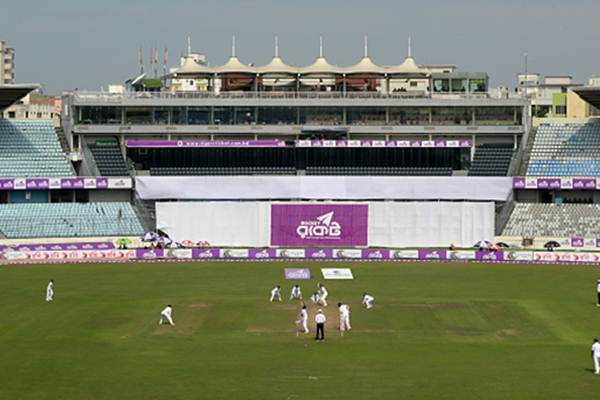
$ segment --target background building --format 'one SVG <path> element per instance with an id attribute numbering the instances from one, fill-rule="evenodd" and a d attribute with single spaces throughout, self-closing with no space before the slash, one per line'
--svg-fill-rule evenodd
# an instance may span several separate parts
<path id="1" fill-rule="evenodd" d="M 5 42 L 0 40 L 0 84 L 11 84 L 15 82 L 14 64 L 15 52 L 13 48 L 7 47 Z"/>

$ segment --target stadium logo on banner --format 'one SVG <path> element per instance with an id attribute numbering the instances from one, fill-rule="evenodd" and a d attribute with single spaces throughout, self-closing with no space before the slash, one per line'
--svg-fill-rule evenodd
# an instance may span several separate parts
<path id="1" fill-rule="evenodd" d="M 331 211 L 316 218 L 316 221 L 301 221 L 296 230 L 297 234 L 303 239 L 323 239 L 338 240 L 342 235 L 342 230 L 340 225 L 337 221 L 333 221 L 334 211 Z"/>

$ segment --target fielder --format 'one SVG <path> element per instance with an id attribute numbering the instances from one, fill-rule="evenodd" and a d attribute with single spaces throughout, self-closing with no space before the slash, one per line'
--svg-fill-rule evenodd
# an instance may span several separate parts
<path id="1" fill-rule="evenodd" d="M 600 280 L 598 280 L 597 283 L 597 307 L 600 307 Z"/>
<path id="2" fill-rule="evenodd" d="M 374 297 L 373 297 L 367 293 L 364 293 L 363 296 L 362 305 L 367 309 L 371 309 L 373 306 L 374 301 Z"/>
<path id="3" fill-rule="evenodd" d="M 324 306 L 325 306 L 329 305 L 327 303 L 328 292 L 324 285 L 320 284 L 319 285 L 319 290 L 320 304 Z"/>
<path id="4" fill-rule="evenodd" d="M 278 285 L 271 290 L 270 302 L 278 301 L 280 302 L 282 301 L 281 292 L 281 287 Z"/>
<path id="5" fill-rule="evenodd" d="M 290 299 L 291 300 L 302 300 L 302 295 L 301 290 L 299 285 L 294 285 L 291 292 Z"/>
<path id="6" fill-rule="evenodd" d="M 49 302 L 53 301 L 54 289 L 54 282 L 52 278 L 47 285 L 46 294 L 46 302 Z"/>
<path id="7" fill-rule="evenodd" d="M 338 303 L 339 312 L 340 316 L 340 330 L 341 332 L 345 331 L 349 331 L 351 330 L 350 319 L 350 309 L 349 305 L 341 303 Z"/>
<path id="8" fill-rule="evenodd" d="M 159 325 L 161 325 L 165 322 L 168 322 L 170 325 L 175 326 L 175 323 L 173 322 L 172 315 L 172 307 L 171 305 L 167 305 L 161 312 L 160 316 Z"/>
<path id="9" fill-rule="evenodd" d="M 296 321 L 296 325 L 301 325 L 305 334 L 309 334 L 308 323 L 308 313 L 306 305 L 303 305 L 300 314 L 300 319 Z"/>
<path id="10" fill-rule="evenodd" d="M 598 339 L 596 338 L 591 348 L 591 354 L 594 362 L 594 366 L 595 374 L 600 374 L 600 344 Z"/>

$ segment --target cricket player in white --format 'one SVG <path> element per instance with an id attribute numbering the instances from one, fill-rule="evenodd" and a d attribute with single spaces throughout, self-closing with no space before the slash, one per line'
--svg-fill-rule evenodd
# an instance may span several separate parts
<path id="1" fill-rule="evenodd" d="M 341 303 L 338 303 L 339 312 L 340 316 L 340 331 L 347 331 L 351 330 L 350 319 L 350 309 L 349 305 Z"/>
<path id="2" fill-rule="evenodd" d="M 319 290 L 320 304 L 324 305 L 322 306 L 326 306 L 328 305 L 327 302 L 328 292 L 324 285 L 320 284 L 319 285 Z"/>
<path id="3" fill-rule="evenodd" d="M 316 292 L 311 295 L 310 299 L 313 303 L 314 304 L 318 304 L 320 301 L 320 297 L 318 293 Z"/>
<path id="4" fill-rule="evenodd" d="M 291 300 L 302 300 L 302 294 L 299 285 L 294 285 L 291 292 L 290 299 Z"/>
<path id="5" fill-rule="evenodd" d="M 278 285 L 271 290 L 270 302 L 278 301 L 281 302 L 282 300 L 281 293 L 281 289 L 279 285 Z"/>
<path id="6" fill-rule="evenodd" d="M 600 280 L 598 280 L 597 285 L 597 307 L 600 307 Z"/>
<path id="7" fill-rule="evenodd" d="M 171 305 L 167 305 L 161 312 L 159 323 L 161 326 L 164 322 L 168 322 L 170 325 L 175 326 L 175 323 L 173 322 L 172 315 L 172 307 Z"/>
<path id="8" fill-rule="evenodd" d="M 374 297 L 373 297 L 367 293 L 364 293 L 363 296 L 362 305 L 367 309 L 371 309 L 373 306 L 374 301 Z"/>
<path id="9" fill-rule="evenodd" d="M 594 362 L 594 366 L 595 374 L 600 374 L 600 344 L 598 339 L 596 338 L 591 348 L 591 354 Z"/>
<path id="10" fill-rule="evenodd" d="M 300 318 L 296 323 L 296 324 L 301 325 L 303 329 L 305 334 L 309 334 L 308 323 L 308 314 L 306 305 L 303 305 L 303 306 L 300 313 Z"/>
<path id="11" fill-rule="evenodd" d="M 46 293 L 46 302 L 50 302 L 53 301 L 54 289 L 54 281 L 51 279 L 48 284 L 47 286 Z"/>

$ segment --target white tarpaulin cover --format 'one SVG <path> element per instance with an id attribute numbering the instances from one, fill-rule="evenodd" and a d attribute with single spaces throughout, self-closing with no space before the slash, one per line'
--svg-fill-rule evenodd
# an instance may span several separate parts
<path id="1" fill-rule="evenodd" d="M 369 204 L 369 247 L 447 247 L 451 244 L 462 247 L 470 247 L 479 240 L 494 240 L 495 216 L 493 202 L 375 202 Z"/>
<path id="2" fill-rule="evenodd" d="M 512 190 L 512 178 L 508 177 L 376 177 L 354 176 L 341 177 L 337 176 L 202 176 L 184 177 L 140 176 L 136 178 L 136 191 L 142 199 L 155 200 L 167 199 L 228 200 L 294 199 L 377 200 L 381 199 L 400 200 L 470 200 L 505 201 Z"/>
<path id="3" fill-rule="evenodd" d="M 176 241 L 190 240 L 194 242 L 207 242 L 212 246 L 254 246 L 259 247 L 268 246 L 270 239 L 270 203 L 266 202 L 156 202 L 156 218 L 157 228 L 165 232 Z"/>
<path id="4" fill-rule="evenodd" d="M 446 247 L 452 244 L 465 247 L 469 247 L 480 240 L 494 240 L 494 202 L 366 202 L 360 203 L 298 202 L 282 203 L 260 202 L 156 202 L 157 228 L 166 232 L 176 241 L 206 242 L 212 246 L 271 247 L 272 231 L 277 228 L 272 226 L 271 204 L 304 205 L 318 204 L 325 208 L 329 205 L 336 205 L 344 207 L 360 204 L 368 205 L 368 221 L 366 227 L 369 247 Z M 348 227 L 338 210 L 332 218 L 340 224 L 340 231 L 345 234 Z M 335 246 L 337 242 L 332 241 L 330 246 Z"/>

